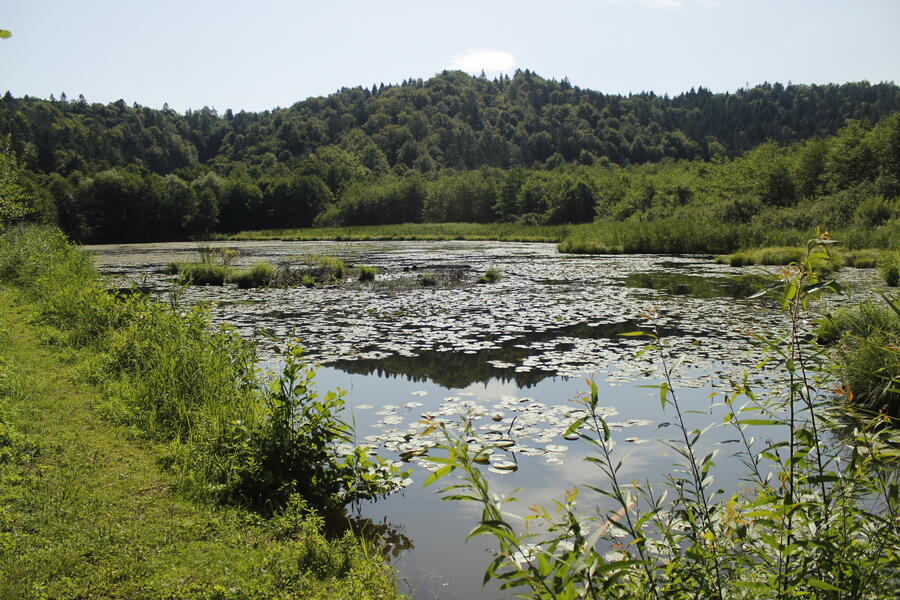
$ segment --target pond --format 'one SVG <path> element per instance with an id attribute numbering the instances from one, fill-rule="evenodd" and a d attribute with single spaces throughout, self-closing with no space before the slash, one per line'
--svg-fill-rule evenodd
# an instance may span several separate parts
<path id="1" fill-rule="evenodd" d="M 660 440 L 674 435 L 660 406 L 658 390 L 646 387 L 662 381 L 658 352 L 637 353 L 648 344 L 646 338 L 620 336 L 647 325 L 649 314 L 654 314 L 668 355 L 681 361 L 673 382 L 693 425 L 702 427 L 723 417 L 714 398 L 759 363 L 764 353 L 753 337 L 783 332 L 786 319 L 772 299 L 745 300 L 747 292 L 766 284 L 765 270 L 718 265 L 709 257 L 560 255 L 553 244 L 458 242 L 238 242 L 219 244 L 237 250 L 236 266 L 266 260 L 277 265 L 300 255 L 320 254 L 379 269 L 374 282 L 359 282 L 351 277 L 325 286 L 242 290 L 234 286 L 183 288 L 180 302 L 208 302 L 214 321 L 231 324 L 244 335 L 258 339 L 263 361 L 277 361 L 278 339 L 299 338 L 310 361 L 321 365 L 317 379 L 319 390 L 345 388 L 360 442 L 378 449 L 382 455 L 410 461 L 413 485 L 386 499 L 351 507 L 354 516 L 381 532 L 399 574 L 400 590 L 418 599 L 497 598 L 496 587 L 480 585 L 490 555 L 488 538 L 464 539 L 481 514 L 475 503 L 442 503 L 433 488 L 421 488 L 430 466 L 419 455 L 436 442 L 433 436 L 421 436 L 427 417 L 457 431 L 463 417 L 471 420 L 480 443 L 503 441 L 484 468 L 497 493 L 508 494 L 520 487 L 513 512 L 524 516 L 532 504 L 549 504 L 565 490 L 584 483 L 602 484 L 600 471 L 583 461 L 587 448 L 562 435 L 579 413 L 572 399 L 587 391 L 586 378 L 594 378 L 623 463 L 622 480 L 662 481 L 676 459 Z M 135 282 L 161 295 L 173 289 L 173 279 L 161 268 L 170 261 L 197 261 L 197 243 L 92 246 L 98 267 L 125 286 Z M 739 484 L 740 466 L 727 442 L 734 434 L 725 427 L 712 429 L 701 443 L 705 451 L 721 450 L 715 484 L 727 491 Z M 827 310 L 836 303 L 856 302 L 879 285 L 875 270 L 844 269 L 837 276 L 855 295 L 825 297 L 817 310 Z M 772 372 L 754 370 L 751 380 L 760 387 L 771 386 Z M 503 273 L 496 283 L 479 284 L 476 279 L 491 267 Z M 587 512 L 601 500 L 582 489 L 578 504 Z"/>

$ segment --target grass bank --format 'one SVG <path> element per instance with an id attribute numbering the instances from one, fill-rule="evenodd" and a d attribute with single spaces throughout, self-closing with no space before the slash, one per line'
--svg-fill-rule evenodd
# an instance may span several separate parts
<path id="1" fill-rule="evenodd" d="M 584 254 L 656 253 L 675 254 L 726 254 L 745 248 L 765 246 L 802 246 L 816 235 L 814 230 L 780 229 L 752 224 L 733 224 L 676 219 L 662 219 L 653 221 L 603 221 L 573 225 L 521 225 L 513 223 L 411 223 L 391 225 L 245 231 L 229 235 L 217 235 L 214 239 L 231 240 L 349 241 L 440 240 L 504 241 L 557 243 L 561 252 Z M 855 227 L 833 232 L 834 238 L 842 240 L 848 249 L 879 248 L 898 248 L 900 234 L 895 225 L 885 225 L 872 228 Z"/>
<path id="2" fill-rule="evenodd" d="M 433 241 L 463 240 L 484 241 L 535 242 L 556 243 L 565 238 L 573 226 L 569 225 L 545 226 L 536 225 L 530 226 L 511 223 L 406 223 L 390 225 L 261 230 L 257 231 L 244 231 L 228 235 L 215 235 L 212 239 L 223 240 L 274 240 L 297 241 L 394 241 L 412 240 Z"/>
<path id="3" fill-rule="evenodd" d="M 0 566 L 0 598 L 236 599 L 241 598 L 396 598 L 391 574 L 378 556 L 368 555 L 353 536 L 327 541 L 320 532 L 321 521 L 294 502 L 267 520 L 242 508 L 191 501 L 173 490 L 179 485 L 177 476 L 160 468 L 158 458 L 166 452 L 166 443 L 135 439 L 132 430 L 99 418 L 99 407 L 107 402 L 103 388 L 85 383 L 83 375 L 94 367 L 96 352 L 46 343 L 58 334 L 34 323 L 41 321 L 41 311 L 20 292 L 5 286 L 0 292 Z"/>
<path id="4" fill-rule="evenodd" d="M 816 230 L 780 229 L 753 224 L 729 224 L 712 221 L 700 222 L 693 220 L 664 219 L 645 222 L 628 221 L 622 222 L 599 222 L 575 226 L 559 244 L 560 252 L 585 254 L 652 253 L 675 254 L 726 254 L 745 248 L 768 246 L 794 246 L 805 247 L 807 241 L 816 237 Z M 850 249 L 875 248 L 896 248 L 900 241 L 900 233 L 894 225 L 872 228 L 853 228 L 831 232 L 833 238 L 842 240 L 843 245 Z"/>
<path id="5" fill-rule="evenodd" d="M 377 553 L 367 554 L 353 537 L 329 542 L 320 534 L 321 520 L 313 510 L 335 511 L 351 500 L 387 493 L 399 485 L 395 465 L 368 456 L 365 449 L 341 450 L 353 437 L 353 429 L 339 418 L 343 403 L 341 393 L 317 394 L 313 371 L 303 361 L 298 347 L 289 347 L 281 373 L 257 373 L 255 348 L 226 327 L 212 328 L 205 311 L 136 294 L 115 295 L 91 266 L 89 256 L 54 231 L 17 227 L 0 235 L 0 281 L 4 286 L 3 322 L 8 333 L 0 399 L 0 496 L 0 560 L 5 597 L 281 598 L 305 593 L 317 597 L 393 597 L 391 576 Z"/>

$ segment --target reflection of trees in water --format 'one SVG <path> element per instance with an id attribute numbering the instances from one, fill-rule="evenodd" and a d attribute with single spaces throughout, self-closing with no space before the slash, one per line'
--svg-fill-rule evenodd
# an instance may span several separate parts
<path id="1" fill-rule="evenodd" d="M 517 365 L 530 356 L 546 352 L 547 347 L 535 348 L 533 344 L 552 341 L 558 338 L 577 338 L 588 339 L 615 338 L 621 334 L 638 328 L 638 321 L 628 320 L 623 322 L 600 324 L 581 323 L 528 334 L 506 341 L 499 348 L 483 349 L 470 352 L 427 350 L 417 351 L 416 356 L 393 355 L 378 359 L 338 360 L 328 365 L 353 374 L 370 375 L 374 373 L 381 377 L 403 377 L 415 382 L 431 382 L 447 388 L 460 389 L 475 383 L 487 383 L 493 380 L 507 382 L 514 381 L 518 388 L 533 387 L 543 380 L 556 375 L 556 371 L 536 368 L 526 371 L 516 371 L 515 367 L 498 367 L 489 363 L 496 362 Z M 559 342 L 554 349 L 561 351 L 569 350 L 572 346 L 564 342 Z M 665 329 L 664 335 L 678 335 L 686 333 L 676 329 Z"/>
<path id="2" fill-rule="evenodd" d="M 348 514 L 346 510 L 341 510 L 327 515 L 325 521 L 325 535 L 331 538 L 340 538 L 349 530 L 355 535 L 368 541 L 385 555 L 397 559 L 402 553 L 414 549 L 414 542 L 401 531 L 402 527 L 389 522 L 386 517 L 379 523 L 370 518 Z"/>
<path id="3" fill-rule="evenodd" d="M 464 388 L 476 382 L 486 383 L 492 380 L 513 381 L 521 388 L 534 386 L 545 378 L 554 375 L 553 371 L 535 370 L 524 372 L 517 372 L 512 368 L 496 368 L 487 361 L 498 361 L 517 364 L 527 357 L 535 353 L 534 349 L 506 348 L 501 349 L 480 350 L 472 354 L 466 354 L 461 352 L 421 351 L 414 357 L 394 355 L 379 359 L 349 360 L 340 360 L 329 365 L 349 373 L 367 375 L 376 374 L 381 377 L 404 377 L 415 382 L 430 381 L 447 388 Z"/>

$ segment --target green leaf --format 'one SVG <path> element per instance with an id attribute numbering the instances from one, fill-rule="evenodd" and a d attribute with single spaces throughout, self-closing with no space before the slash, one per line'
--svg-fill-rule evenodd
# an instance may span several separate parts
<path id="1" fill-rule="evenodd" d="M 843 592 L 845 591 L 833 585 L 821 580 L 813 578 L 807 579 L 807 584 L 811 586 L 825 591 L 830 591 Z"/>
<path id="2" fill-rule="evenodd" d="M 737 421 L 737 423 L 743 425 L 763 426 L 768 425 L 779 425 L 781 424 L 778 420 L 764 419 L 741 419 Z"/>
<path id="3" fill-rule="evenodd" d="M 880 294 L 885 301 L 889 306 L 896 314 L 900 315 L 900 309 L 888 296 L 884 294 Z"/>
<path id="4" fill-rule="evenodd" d="M 814 293 L 823 289 L 832 289 L 832 285 L 834 282 L 830 281 L 826 281 L 804 286 L 803 291 L 804 293 L 809 294 Z"/>
<path id="5" fill-rule="evenodd" d="M 428 487 L 432 483 L 437 480 L 443 477 L 455 469 L 455 465 L 448 465 L 439 469 L 431 474 L 424 482 L 423 487 Z"/>
<path id="6" fill-rule="evenodd" d="M 4 29 L 0 29 L 0 38 L 5 39 L 10 38 L 12 35 L 10 31 Z"/>
<path id="7" fill-rule="evenodd" d="M 765 295 L 767 292 L 779 289 L 784 286 L 784 281 L 778 281 L 747 297 L 747 299 L 753 299 L 758 298 Z"/>

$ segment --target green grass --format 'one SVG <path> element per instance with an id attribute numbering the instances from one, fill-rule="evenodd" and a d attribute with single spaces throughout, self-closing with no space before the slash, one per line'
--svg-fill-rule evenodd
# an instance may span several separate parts
<path id="1" fill-rule="evenodd" d="M 502 278 L 502 274 L 500 270 L 492 267 L 488 269 L 483 275 L 478 278 L 477 283 L 482 284 L 489 284 L 494 283 L 498 281 Z"/>
<path id="2" fill-rule="evenodd" d="M 816 329 L 817 338 L 823 343 L 832 345 L 832 364 L 847 391 L 853 405 L 874 412 L 882 411 L 896 418 L 900 416 L 900 313 L 885 302 L 873 302 L 869 301 L 851 309 L 840 309 L 820 320 Z"/>
<path id="3" fill-rule="evenodd" d="M 716 261 L 735 267 L 758 265 L 771 266 L 779 266 L 802 263 L 806 255 L 806 247 L 794 246 L 777 246 L 742 250 L 728 255 L 716 257 Z M 847 256 L 851 264 L 855 266 L 864 266 L 877 251 L 852 251 L 845 254 L 836 248 L 832 248 L 827 255 L 823 254 L 816 256 L 813 262 L 813 267 L 821 274 L 833 273 L 849 262 Z"/>
<path id="4" fill-rule="evenodd" d="M 225 284 L 230 278 L 234 272 L 234 268 L 228 265 L 214 264 L 206 262 L 198 262 L 196 263 L 171 263 L 166 267 L 166 271 L 173 274 L 177 274 L 181 281 L 194 285 L 207 285 L 220 286 Z"/>
<path id="5" fill-rule="evenodd" d="M 316 254 L 302 256 L 303 261 L 312 266 L 318 280 L 338 280 L 342 278 L 346 267 L 345 263 L 340 259 L 332 256 Z"/>
<path id="6" fill-rule="evenodd" d="M 377 273 L 377 267 L 369 266 L 360 266 L 359 268 L 358 281 L 365 282 L 374 281 L 376 277 Z"/>
<path id="7" fill-rule="evenodd" d="M 107 283 L 93 270 L 87 253 L 71 245 L 57 232 L 18 228 L 0 235 L 0 275 L 17 285 L 36 304 L 40 320 L 66 346 L 94 349 L 89 377 L 104 388 L 103 413 L 111 420 L 127 425 L 150 439 L 168 443 L 167 465 L 179 475 L 179 484 L 186 493 L 252 506 L 267 513 L 277 509 L 293 493 L 299 493 L 316 508 L 335 509 L 356 498 L 370 498 L 393 490 L 401 480 L 387 463 L 364 455 L 352 462 L 338 456 L 336 444 L 352 441 L 353 427 L 339 418 L 343 403 L 328 393 L 320 397 L 314 390 L 314 370 L 304 365 L 288 342 L 291 369 L 265 374 L 257 373 L 255 347 L 228 327 L 212 327 L 204 307 L 187 308 L 139 294 L 124 297 L 107 293 Z M 297 460 L 284 465 L 279 461 L 287 453 L 295 453 Z M 290 381 L 303 368 L 302 384 Z M 297 417 L 309 413 L 311 427 Z M 297 411 L 283 411 L 282 405 L 296 405 Z"/>
<path id="8" fill-rule="evenodd" d="M 786 265 L 802 261 L 806 251 L 804 247 L 797 246 L 766 247 L 743 249 L 728 255 L 721 255 L 715 258 L 717 262 L 735 267 L 755 265 Z M 821 260 L 817 267 L 821 270 L 834 271 L 844 266 L 856 268 L 874 268 L 888 260 L 892 253 L 886 250 L 874 249 L 846 250 L 839 246 L 830 248 L 830 258 Z"/>
<path id="9" fill-rule="evenodd" d="M 159 467 L 159 457 L 169 452 L 169 444 L 134 437 L 133 431 L 100 418 L 96 407 L 106 402 L 103 386 L 85 384 L 83 375 L 94 368 L 97 350 L 86 346 L 77 350 L 40 341 L 57 339 L 56 331 L 34 324 L 44 319 L 40 310 L 23 294 L 7 288 L 0 291 L 0 573 L 0 598 L 33 599 L 101 598 L 131 600 L 149 599 L 329 598 L 397 598 L 392 575 L 380 557 L 367 555 L 352 536 L 329 541 L 321 533 L 321 519 L 306 513 L 298 503 L 290 504 L 269 520 L 243 509 L 192 501 L 173 491 L 180 484 L 176 476 Z"/>
<path id="10" fill-rule="evenodd" d="M 324 240 L 347 241 L 380 240 L 489 240 L 527 242 L 560 242 L 574 226 L 567 225 L 545 226 L 532 226 L 509 223 L 407 223 L 392 225 L 261 230 L 257 231 L 245 231 L 229 235 L 217 235 L 214 239 L 243 240 Z"/>
<path id="11" fill-rule="evenodd" d="M 603 221 L 573 225 L 523 225 L 512 223 L 409 223 L 388 225 L 245 231 L 230 235 L 216 234 L 213 239 L 228 240 L 334 240 L 339 241 L 390 240 L 484 240 L 557 243 L 561 252 L 585 254 L 658 253 L 683 254 L 687 253 L 716 254 L 730 253 L 742 248 L 766 246 L 798 246 L 815 237 L 815 230 L 786 229 L 756 224 L 738 224 L 670 218 L 650 221 Z M 874 228 L 855 227 L 833 232 L 835 239 L 842 239 L 847 248 L 896 248 L 900 243 L 894 227 L 883 226 Z"/>
<path id="12" fill-rule="evenodd" d="M 842 250 L 839 248 L 835 250 L 845 266 L 855 268 L 876 268 L 883 259 L 889 253 L 885 251 L 874 249 L 852 250 Z"/>
<path id="13" fill-rule="evenodd" d="M 273 280 L 275 273 L 275 267 L 266 262 L 261 262 L 252 265 L 246 269 L 234 271 L 230 276 L 229 280 L 235 283 L 239 288 L 244 289 L 262 287 L 270 285 Z"/>
<path id="14" fill-rule="evenodd" d="M 886 284 L 891 287 L 896 287 L 900 286 L 900 251 L 895 251 L 884 256 L 882 261 L 879 265 L 879 269 Z"/>

